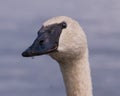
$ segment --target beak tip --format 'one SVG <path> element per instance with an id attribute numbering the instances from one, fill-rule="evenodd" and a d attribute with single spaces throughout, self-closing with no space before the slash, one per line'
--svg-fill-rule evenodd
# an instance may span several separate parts
<path id="1" fill-rule="evenodd" d="M 24 57 L 28 57 L 28 53 L 27 52 L 23 52 L 21 55 Z"/>

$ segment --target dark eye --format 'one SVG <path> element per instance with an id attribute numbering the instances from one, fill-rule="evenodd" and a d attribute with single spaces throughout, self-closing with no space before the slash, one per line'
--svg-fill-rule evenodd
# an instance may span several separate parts
<path id="1" fill-rule="evenodd" d="M 62 28 L 66 28 L 67 26 L 66 22 L 62 22 L 62 24 L 61 22 Z"/>

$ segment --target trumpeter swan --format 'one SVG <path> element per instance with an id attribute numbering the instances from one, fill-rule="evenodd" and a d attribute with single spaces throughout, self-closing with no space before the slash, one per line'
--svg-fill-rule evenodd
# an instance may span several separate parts
<path id="1" fill-rule="evenodd" d="M 77 21 L 74 20 L 69 17 L 63 16 L 59 16 L 48 20 L 49 21 L 46 21 L 38 32 L 38 36 L 37 38 L 31 46 L 22 53 L 22 56 L 27 57 L 36 56 L 46 54 L 48 54 L 59 63 L 60 67 L 63 77 L 66 89 L 67 96 L 92 96 L 92 87 L 90 71 L 88 56 L 88 50 L 86 36 L 84 32 Z"/>

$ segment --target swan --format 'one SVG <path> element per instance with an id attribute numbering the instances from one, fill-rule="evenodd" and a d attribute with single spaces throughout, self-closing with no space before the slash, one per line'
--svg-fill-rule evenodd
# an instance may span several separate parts
<path id="1" fill-rule="evenodd" d="M 49 55 L 58 62 L 62 73 L 64 82 L 65 84 L 67 96 L 93 96 L 92 91 L 92 86 L 90 69 L 88 55 L 88 48 L 86 36 L 84 32 L 77 21 L 69 17 L 65 16 L 57 16 L 59 17 L 54 17 L 50 19 L 43 23 L 43 25 L 38 32 L 38 36 L 37 37 L 31 46 L 22 53 L 22 56 L 25 57 L 29 57 L 42 55 L 47 54 Z"/>

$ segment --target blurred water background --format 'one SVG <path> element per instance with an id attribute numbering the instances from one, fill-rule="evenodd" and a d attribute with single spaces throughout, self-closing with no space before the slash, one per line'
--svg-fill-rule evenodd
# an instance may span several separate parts
<path id="1" fill-rule="evenodd" d="M 50 0 L 0 0 L 0 96 L 65 96 L 65 90 L 61 74 L 57 62 L 53 60 L 48 56 L 42 56 L 33 58 L 35 59 L 29 58 L 23 58 L 20 53 L 29 46 L 37 36 L 37 32 L 44 21 L 54 16 L 64 15 L 69 16 L 75 19 L 80 23 L 87 35 L 88 39 L 89 48 L 90 54 L 90 64 L 92 72 L 92 76 L 94 92 L 94 96 L 120 96 L 120 37 L 120 0 Z"/>

